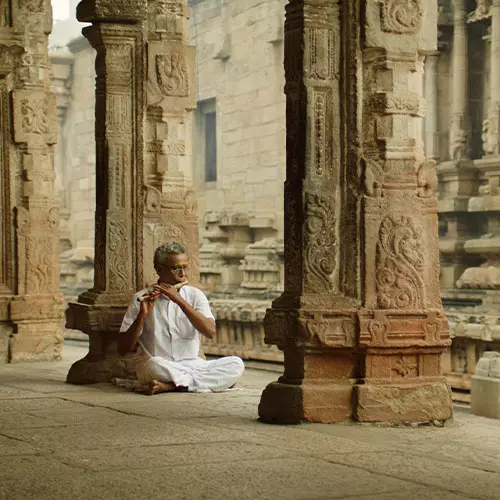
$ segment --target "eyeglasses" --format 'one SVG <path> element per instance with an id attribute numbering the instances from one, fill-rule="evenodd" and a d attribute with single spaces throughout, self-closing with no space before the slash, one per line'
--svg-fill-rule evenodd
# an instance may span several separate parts
<path id="1" fill-rule="evenodd" d="M 160 264 L 160 266 L 164 268 L 164 269 L 168 269 L 174 273 L 178 274 L 182 272 L 186 272 L 189 268 L 189 266 L 185 264 L 183 265 L 175 266 L 171 267 Z"/>

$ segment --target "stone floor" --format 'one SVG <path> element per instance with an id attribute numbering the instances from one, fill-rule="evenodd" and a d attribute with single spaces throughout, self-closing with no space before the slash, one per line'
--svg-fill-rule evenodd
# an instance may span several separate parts
<path id="1" fill-rule="evenodd" d="M 71 386 L 63 383 L 69 364 L 86 353 L 85 345 L 65 345 L 64 361 L 55 363 L 0 365 L 0 500 L 27 499 L 168 499 L 306 500 L 341 499 L 391 500 L 436 499 L 500 499 L 500 421 L 473 416 L 467 407 L 455 407 L 455 419 L 444 427 L 397 428 L 346 424 L 327 425 L 271 426 L 257 421 L 257 407 L 261 391 L 268 382 L 277 378 L 277 373 L 249 368 L 242 379 L 241 390 L 215 394 L 164 394 L 151 397 L 127 392 L 111 385 Z"/>

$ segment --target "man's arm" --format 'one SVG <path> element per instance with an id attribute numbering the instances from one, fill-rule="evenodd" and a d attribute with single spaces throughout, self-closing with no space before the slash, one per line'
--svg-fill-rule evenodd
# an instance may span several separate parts
<path id="1" fill-rule="evenodd" d="M 179 306 L 185 314 L 196 330 L 209 339 L 213 339 L 216 334 L 216 325 L 213 319 L 205 316 L 198 311 L 190 304 L 185 300 L 181 296 L 175 288 L 171 285 L 165 284 L 155 286 L 155 288 Z"/>
<path id="2" fill-rule="evenodd" d="M 122 356 L 130 352 L 141 334 L 144 322 L 153 309 L 157 296 L 146 297 L 142 300 L 138 314 L 135 320 L 128 329 L 128 330 L 120 334 L 118 341 L 118 353 Z"/>

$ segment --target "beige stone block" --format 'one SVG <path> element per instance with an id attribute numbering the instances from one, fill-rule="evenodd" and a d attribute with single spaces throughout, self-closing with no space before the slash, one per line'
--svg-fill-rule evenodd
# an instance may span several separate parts
<path id="1" fill-rule="evenodd" d="M 445 382 L 436 382 L 432 383 L 410 384 L 390 384 L 384 385 L 366 384 L 357 386 L 357 397 L 356 420 L 363 422 L 428 422 L 436 420 L 446 420 L 452 417 L 452 410 L 451 391 Z"/>
<path id="2" fill-rule="evenodd" d="M 480 416 L 498 419 L 500 419 L 500 379 L 488 377 L 472 376 L 471 401 L 471 408 L 473 413 Z"/>

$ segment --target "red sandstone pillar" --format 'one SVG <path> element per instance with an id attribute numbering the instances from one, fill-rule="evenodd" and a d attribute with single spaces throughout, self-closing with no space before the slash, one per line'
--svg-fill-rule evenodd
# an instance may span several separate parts
<path id="1" fill-rule="evenodd" d="M 286 10 L 285 35 L 285 57 L 287 108 L 287 179 L 285 185 L 285 292 L 267 313 L 265 321 L 266 341 L 277 345 L 285 352 L 285 375 L 265 389 L 258 411 L 262 421 L 293 424 L 301 421 L 332 422 L 350 419 L 362 421 L 427 421 L 448 419 L 451 415 L 451 397 L 440 367 L 441 354 L 449 345 L 449 333 L 439 297 L 439 260 L 434 162 L 424 162 L 421 128 L 423 114 L 422 79 L 424 53 L 436 50 L 436 2 L 422 0 L 373 2 L 329 0 L 290 0 Z"/>

